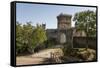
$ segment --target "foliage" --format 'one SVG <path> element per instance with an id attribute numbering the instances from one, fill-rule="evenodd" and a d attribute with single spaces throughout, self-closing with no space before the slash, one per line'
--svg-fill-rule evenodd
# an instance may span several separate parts
<path id="1" fill-rule="evenodd" d="M 64 55 L 65 56 L 67 56 L 71 54 L 72 50 L 71 46 L 70 48 L 71 45 L 68 44 L 64 45 L 63 49 Z"/>
<path id="2" fill-rule="evenodd" d="M 37 24 L 37 26 L 33 31 L 33 43 L 36 45 L 44 43 L 44 41 L 48 40 L 47 39 L 46 35 L 46 31 L 43 29 L 41 25 Z"/>
<path id="3" fill-rule="evenodd" d="M 22 42 L 21 42 L 23 38 L 22 37 L 22 29 L 23 31 L 21 24 L 20 25 L 17 21 L 16 26 L 16 53 L 19 53 L 23 51 L 23 47 Z"/>
<path id="4" fill-rule="evenodd" d="M 77 53 L 79 59 L 80 57 L 81 59 L 87 61 L 91 61 L 96 60 L 96 51 L 93 49 L 88 49 L 90 48 L 86 49 L 84 48 L 82 49 L 83 48 L 78 49 Z"/>
<path id="5" fill-rule="evenodd" d="M 85 31 L 86 35 L 89 36 L 96 36 L 96 12 L 88 10 L 86 11 L 84 11 L 76 13 L 73 19 L 74 22 L 75 20 L 75 25 L 77 29 L 77 30 L 81 30 Z"/>
<path id="6" fill-rule="evenodd" d="M 31 22 L 26 22 L 28 23 L 24 24 L 23 25 L 17 22 L 16 25 L 16 53 L 18 54 L 28 52 L 28 53 L 32 53 L 34 48 L 36 47 L 37 43 L 42 44 L 46 39 L 46 33 L 44 29 L 43 29 L 41 25 L 37 25 L 36 27 L 32 26 Z"/>

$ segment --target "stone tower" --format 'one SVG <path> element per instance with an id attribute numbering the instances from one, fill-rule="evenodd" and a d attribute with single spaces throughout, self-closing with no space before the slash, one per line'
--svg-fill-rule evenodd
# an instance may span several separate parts
<path id="1" fill-rule="evenodd" d="M 58 29 L 62 30 L 66 30 L 70 28 L 71 28 L 71 17 L 73 16 L 66 14 L 62 14 L 62 13 L 58 16 L 57 17 L 58 25 Z"/>
<path id="2" fill-rule="evenodd" d="M 70 34 L 69 35 L 70 31 L 69 31 L 71 28 L 71 17 L 73 16 L 66 14 L 59 14 L 61 15 L 57 16 L 58 26 L 58 35 L 57 39 L 60 44 L 64 44 L 65 43 L 69 41 L 67 40 L 71 37 L 69 36 Z"/>

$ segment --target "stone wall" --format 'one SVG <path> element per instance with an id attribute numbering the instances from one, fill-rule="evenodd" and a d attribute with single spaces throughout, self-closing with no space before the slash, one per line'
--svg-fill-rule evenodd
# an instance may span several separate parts
<path id="1" fill-rule="evenodd" d="M 88 44 L 88 48 L 96 49 L 97 45 L 96 41 L 97 43 L 97 41 L 96 37 L 87 37 L 89 38 L 85 37 L 73 37 L 73 48 L 86 48 Z M 88 40 L 88 41 L 87 42 L 87 40 Z"/>

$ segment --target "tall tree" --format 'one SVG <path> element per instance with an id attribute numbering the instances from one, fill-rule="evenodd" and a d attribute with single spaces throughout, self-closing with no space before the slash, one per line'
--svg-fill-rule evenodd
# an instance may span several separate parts
<path id="1" fill-rule="evenodd" d="M 33 32 L 34 37 L 33 35 L 33 42 L 35 45 L 44 43 L 47 39 L 46 33 L 45 29 L 40 25 L 38 23 Z"/>
<path id="2" fill-rule="evenodd" d="M 32 46 L 32 38 L 33 40 L 32 36 L 33 38 L 32 32 L 33 34 L 33 29 L 34 29 L 30 22 L 25 23 L 27 24 L 21 25 L 21 24 L 17 22 L 16 25 L 16 43 L 17 49 L 16 47 L 17 53 L 30 52 L 31 52 Z"/>
<path id="3" fill-rule="evenodd" d="M 43 25 L 36 24 L 38 25 L 36 27 L 32 26 L 31 22 L 26 22 L 28 23 L 24 24 L 23 25 L 17 22 L 16 25 L 16 47 L 17 45 L 16 52 L 19 53 L 29 52 L 32 53 L 33 51 L 35 46 L 38 44 L 40 45 L 41 44 L 45 44 L 43 43 L 47 40 L 46 33 L 45 29 L 41 26 Z"/>
<path id="4" fill-rule="evenodd" d="M 16 24 L 16 53 L 19 53 L 23 51 L 23 46 L 21 41 L 23 40 L 22 29 L 23 31 L 23 29 L 20 23 L 18 21 Z"/>
<path id="5" fill-rule="evenodd" d="M 34 28 L 31 24 L 31 22 L 27 22 L 27 23 L 23 25 L 23 32 L 22 30 L 23 37 L 23 41 L 22 41 L 26 49 L 24 49 L 30 52 L 31 52 L 32 48 L 33 43 L 32 45 L 33 42 L 32 41 L 33 37 L 32 39 L 33 35 L 33 32 Z"/>
<path id="6" fill-rule="evenodd" d="M 75 20 L 75 25 L 77 29 L 77 30 L 81 30 L 85 32 L 87 36 L 87 37 L 96 36 L 96 12 L 88 10 L 86 11 L 84 11 L 76 13 L 73 19 L 74 22 Z"/>
<path id="7" fill-rule="evenodd" d="M 73 19 L 74 22 L 75 20 L 75 25 L 77 30 L 80 30 L 85 32 L 87 37 L 96 37 L 96 12 L 88 10 L 86 11 L 84 11 L 76 13 Z M 87 43 L 87 49 L 88 47 L 88 39 L 86 39 Z"/>

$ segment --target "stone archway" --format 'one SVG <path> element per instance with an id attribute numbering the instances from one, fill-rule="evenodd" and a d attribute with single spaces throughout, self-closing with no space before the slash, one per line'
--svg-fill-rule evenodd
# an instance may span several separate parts
<path id="1" fill-rule="evenodd" d="M 60 36 L 60 42 L 61 44 L 66 43 L 66 37 L 65 33 L 61 33 Z"/>

